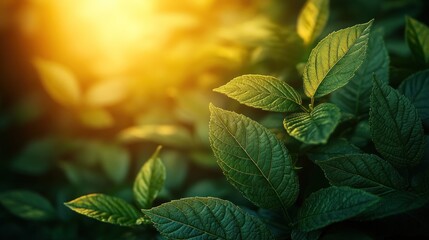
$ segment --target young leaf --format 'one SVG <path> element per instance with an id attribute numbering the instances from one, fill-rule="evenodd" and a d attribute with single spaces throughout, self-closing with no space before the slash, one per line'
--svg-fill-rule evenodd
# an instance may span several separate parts
<path id="1" fill-rule="evenodd" d="M 424 71 L 418 72 L 412 75 L 402 82 L 398 89 L 401 93 L 408 97 L 419 113 L 420 118 L 423 120 L 429 119 L 429 69 Z"/>
<path id="2" fill-rule="evenodd" d="M 372 88 L 372 81 L 374 73 L 380 81 L 381 80 L 388 83 L 389 79 L 389 56 L 380 31 L 371 31 L 365 60 L 355 74 L 351 79 L 348 84 L 334 92 L 331 96 L 331 101 L 337 105 L 343 112 L 354 114 L 356 116 L 367 115 L 369 111 L 370 101 L 370 96 Z"/>
<path id="3" fill-rule="evenodd" d="M 418 21 L 410 17 L 406 17 L 406 27 L 405 32 L 406 40 L 413 54 L 417 59 L 420 62 L 426 65 L 429 64 L 429 27 Z"/>
<path id="4" fill-rule="evenodd" d="M 340 110 L 334 104 L 326 103 L 322 103 L 314 108 L 313 112 L 307 113 L 294 113 L 287 115 L 284 120 L 284 126 L 288 133 L 293 137 L 302 142 L 310 144 L 315 144 L 326 143 L 328 139 L 331 134 L 335 129 L 340 120 L 341 116 Z"/>
<path id="5" fill-rule="evenodd" d="M 329 0 L 307 0 L 301 11 L 297 21 L 297 31 L 299 35 L 304 41 L 305 44 L 311 44 L 322 32 L 327 22 L 329 15 Z"/>
<path id="6" fill-rule="evenodd" d="M 329 187 L 313 193 L 306 199 L 301 207 L 298 211 L 297 221 L 299 230 L 307 232 L 321 228 L 333 223 L 345 220 L 356 216 L 364 211 L 369 207 L 375 204 L 379 201 L 378 197 L 362 190 L 345 187 Z"/>
<path id="7" fill-rule="evenodd" d="M 65 106 L 76 106 L 80 103 L 81 99 L 81 93 L 78 81 L 72 72 L 71 72 L 63 66 L 57 63 L 37 58 L 39 59 L 35 59 L 34 64 L 39 74 L 44 87 L 50 96 L 59 103 Z"/>
<path id="8" fill-rule="evenodd" d="M 371 134 L 375 147 L 385 159 L 395 166 L 400 167 L 405 167 L 414 166 L 420 162 L 424 151 L 425 141 L 422 124 L 417 111 L 408 99 L 380 80 L 374 78 L 373 88 L 370 100 L 371 109 L 369 118 Z"/>
<path id="9" fill-rule="evenodd" d="M 410 192 L 400 191 L 394 191 L 382 196 L 377 204 L 372 206 L 367 209 L 357 217 L 360 220 L 373 220 L 382 218 L 406 212 L 415 209 L 422 207 L 428 202 L 428 198 L 424 196 L 420 196 Z"/>
<path id="10" fill-rule="evenodd" d="M 169 239 L 229 239 L 233 240 L 238 239 L 274 239 L 267 227 L 258 219 L 245 212 L 230 202 L 223 200 L 209 197 L 205 198 L 201 197 L 196 197 L 192 198 L 186 198 L 172 201 L 151 209 L 142 209 L 143 213 L 150 218 L 157 230 L 164 236 Z"/>
<path id="11" fill-rule="evenodd" d="M 298 194 L 298 180 L 292 164 L 291 158 L 288 151 L 280 141 L 267 129 L 258 123 L 242 115 L 218 108 L 210 104 L 211 117 L 210 120 L 210 140 L 212 149 L 218 161 L 219 166 L 221 167 L 229 182 L 239 190 L 242 194 L 256 205 L 262 208 L 267 208 L 271 209 L 280 208 L 285 212 L 287 207 L 294 203 Z"/>
<path id="12" fill-rule="evenodd" d="M 322 40 L 312 51 L 304 70 L 304 91 L 307 96 L 311 98 L 318 98 L 326 95 L 347 84 L 361 65 L 365 57 L 372 21 L 357 25 L 332 33 Z"/>
<path id="13" fill-rule="evenodd" d="M 302 100 L 298 92 L 296 92 L 293 88 L 283 81 L 271 76 L 255 75 L 243 75 L 232 80 L 225 85 L 213 90 L 224 94 L 248 106 L 276 112 L 290 112 L 299 111 Z"/>
<path id="14" fill-rule="evenodd" d="M 133 191 L 135 200 L 140 208 L 150 208 L 153 201 L 161 190 L 163 188 L 166 176 L 166 170 L 164 165 L 161 160 L 158 156 L 162 146 L 159 146 L 154 153 L 147 162 L 143 165 L 138 174 L 134 182 Z"/>
<path id="15" fill-rule="evenodd" d="M 404 190 L 407 186 L 405 181 L 393 167 L 387 162 L 375 155 L 365 154 L 352 154 L 354 155 L 349 155 L 338 157 L 323 161 L 315 161 L 321 167 L 331 184 L 338 186 L 348 186 L 364 190 L 371 193 L 379 195 L 385 194 L 398 189 Z"/>
<path id="16" fill-rule="evenodd" d="M 55 217 L 55 211 L 53 207 L 50 202 L 40 195 L 34 192 L 29 191 L 25 190 L 17 190 L 13 191 L 5 192 L 0 194 L 0 203 L 7 209 L 12 213 L 17 216 L 27 220 L 47 220 L 51 219 Z"/>
<path id="17" fill-rule="evenodd" d="M 78 198 L 69 202 L 65 203 L 65 205 L 75 212 L 100 221 L 118 225 L 123 226 L 132 226 L 139 225 L 143 223 L 148 220 L 144 220 L 140 212 L 125 201 L 119 198 L 106 195 L 102 194 L 89 194 Z"/>

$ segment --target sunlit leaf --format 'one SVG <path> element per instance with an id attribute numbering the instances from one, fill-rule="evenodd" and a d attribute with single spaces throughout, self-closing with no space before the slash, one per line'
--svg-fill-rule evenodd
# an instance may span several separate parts
<path id="1" fill-rule="evenodd" d="M 300 13 L 298 17 L 297 24 L 297 31 L 299 35 L 304 41 L 306 44 L 310 44 L 321 34 L 324 29 L 326 24 L 329 17 L 329 0 L 307 0 Z"/>
<path id="2" fill-rule="evenodd" d="M 100 108 L 94 108 L 96 109 L 90 108 L 92 109 L 84 109 L 79 112 L 79 118 L 82 124 L 89 128 L 100 129 L 107 128 L 113 126 L 114 122 L 114 118 L 113 117 L 107 110 Z"/>
<path id="3" fill-rule="evenodd" d="M 136 177 L 134 183 L 133 188 L 134 198 L 140 208 L 146 209 L 151 207 L 153 201 L 161 190 L 163 188 L 166 177 L 166 170 L 164 165 L 161 160 L 158 156 L 161 149 L 160 145 L 154 153 L 150 158 L 142 167 Z"/>
<path id="4" fill-rule="evenodd" d="M 294 203 L 298 194 L 298 180 L 293 168 L 290 155 L 284 144 L 277 139 L 274 134 L 258 123 L 242 115 L 215 107 L 211 103 L 210 136 L 211 146 L 220 166 L 230 183 L 236 187 L 243 195 L 258 206 L 265 208 L 280 208 L 284 211 L 289 206 Z"/>
<path id="5" fill-rule="evenodd" d="M 161 144 L 161 145 L 177 147 L 182 148 L 188 148 L 193 145 L 193 140 L 190 131 L 184 127 L 179 125 L 167 124 L 148 124 L 140 126 L 132 127 L 126 129 L 121 132 L 119 138 L 123 141 L 127 142 L 136 141 L 149 141 Z"/>
<path id="6" fill-rule="evenodd" d="M 388 193 L 397 190 L 404 190 L 407 185 L 405 181 L 395 169 L 395 168 L 386 161 L 374 155 L 366 154 L 350 154 L 344 156 L 336 157 L 328 160 L 316 161 L 317 164 L 321 167 L 330 183 L 337 186 L 348 186 L 364 190 L 379 195 Z"/>
<path id="7" fill-rule="evenodd" d="M 420 118 L 423 120 L 429 120 L 429 69 L 424 71 L 418 72 L 405 79 L 397 89 L 408 98 L 415 107 L 419 113 Z"/>
<path id="8" fill-rule="evenodd" d="M 265 110 L 279 112 L 290 112 L 299 111 L 302 101 L 300 95 L 293 88 L 283 81 L 271 76 L 257 75 L 244 75 L 235 78 L 225 85 L 213 90 L 222 93 L 238 101 L 243 104 L 253 107 Z"/>
<path id="9" fill-rule="evenodd" d="M 40 195 L 34 192 L 29 191 L 25 190 L 16 190 L 14 191 L 5 192 L 0 194 L 0 203 L 12 213 L 17 216 L 27 220 L 47 220 L 51 219 L 55 217 L 55 211 L 53 207 L 50 202 Z"/>
<path id="10" fill-rule="evenodd" d="M 337 105 L 342 111 L 353 114 L 356 116 L 367 115 L 369 111 L 370 103 L 370 97 L 372 86 L 373 75 L 375 74 L 377 78 L 386 83 L 389 83 L 389 56 L 381 34 L 379 31 L 371 31 L 365 60 L 355 74 L 351 79 L 348 84 L 334 92 L 331 96 L 331 101 Z"/>
<path id="11" fill-rule="evenodd" d="M 419 163 L 423 155 L 425 144 L 425 140 L 421 121 L 419 117 L 416 109 L 412 104 L 409 99 L 402 95 L 382 81 L 375 78 L 371 96 L 371 101 L 370 118 L 369 118 L 371 134 L 375 147 L 385 159 L 395 166 L 400 167 L 406 167 L 413 166 Z"/>
<path id="12" fill-rule="evenodd" d="M 127 86 L 125 85 L 128 79 L 110 79 L 112 80 L 101 81 L 95 84 L 90 88 L 86 94 L 85 99 L 86 103 L 90 105 L 95 107 L 108 106 L 116 104 L 123 100 L 127 95 Z"/>
<path id="13" fill-rule="evenodd" d="M 406 26 L 405 33 L 407 42 L 413 54 L 417 59 L 420 62 L 424 64 L 429 64 L 429 27 L 418 21 L 410 17 L 406 17 Z"/>
<path id="14" fill-rule="evenodd" d="M 151 220 L 154 224 L 155 228 L 165 237 L 171 239 L 229 239 L 233 240 L 238 239 L 274 239 L 267 227 L 258 219 L 245 212 L 230 202 L 215 198 L 209 198 L 196 197 L 172 201 L 151 209 L 146 210 L 142 210 Z"/>
<path id="15" fill-rule="evenodd" d="M 61 104 L 65 106 L 76 106 L 80 104 L 81 98 L 81 92 L 78 81 L 72 72 L 65 67 L 55 62 L 54 62 L 38 58 L 34 60 L 34 64 L 39 74 L 42 81 L 44 87 L 51 97 L 56 101 Z"/>
<path id="16" fill-rule="evenodd" d="M 345 187 L 329 187 L 313 193 L 306 199 L 301 207 L 298 211 L 297 222 L 299 230 L 307 232 L 321 228 L 333 223 L 345 220 L 356 216 L 375 204 L 379 201 L 378 197 L 362 190 Z"/>
<path id="17" fill-rule="evenodd" d="M 318 98 L 326 95 L 347 84 L 361 65 L 365 58 L 369 35 L 372 24 L 372 19 L 370 22 L 357 25 L 331 33 L 325 38 L 312 50 L 309 58 L 304 70 L 304 91 L 307 96 L 313 98 Z"/>
<path id="18" fill-rule="evenodd" d="M 311 112 L 294 113 L 286 115 L 284 121 L 284 126 L 288 133 L 293 137 L 302 142 L 310 144 L 315 144 L 326 143 L 329 137 L 335 129 L 340 120 L 341 116 L 340 110 L 334 104 L 326 103 L 322 103 L 314 108 Z"/>
<path id="19" fill-rule="evenodd" d="M 131 205 L 125 201 L 119 198 L 106 195 L 102 194 L 90 194 L 78 198 L 69 202 L 65 203 L 65 205 L 74 211 L 78 213 L 95 219 L 100 221 L 118 225 L 123 226 L 133 226 L 142 224 L 146 221 L 143 217 L 141 213 Z"/>

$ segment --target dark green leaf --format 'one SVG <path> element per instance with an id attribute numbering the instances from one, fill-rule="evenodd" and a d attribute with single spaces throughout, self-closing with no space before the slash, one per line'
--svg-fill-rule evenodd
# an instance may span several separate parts
<path id="1" fill-rule="evenodd" d="M 356 216 L 364 211 L 369 207 L 375 204 L 379 201 L 378 197 L 362 190 L 349 188 L 350 187 L 329 187 L 313 193 L 306 199 L 301 207 L 298 211 L 297 221 L 299 230 L 307 232 L 321 228 L 333 223 L 345 220 Z"/>
<path id="2" fill-rule="evenodd" d="M 188 198 L 172 201 L 151 209 L 146 210 L 142 210 L 151 220 L 159 232 L 167 238 L 172 239 L 229 239 L 233 240 L 238 239 L 274 239 L 272 235 L 265 225 L 258 219 L 250 215 L 231 203 L 227 201 L 215 198 L 207 198 L 198 197 L 194 198 Z"/>
<path id="3" fill-rule="evenodd" d="M 119 146 L 115 145 L 100 145 L 98 149 L 98 154 L 101 165 L 105 173 L 109 179 L 118 184 L 124 181 L 128 173 L 129 167 L 130 157 L 127 151 L 123 148 Z"/>
<path id="4" fill-rule="evenodd" d="M 160 145 L 154 153 L 147 162 L 143 165 L 134 181 L 133 190 L 135 200 L 140 208 L 150 208 L 153 201 L 161 190 L 163 188 L 166 176 L 166 170 L 164 165 L 161 160 L 158 156 L 161 149 Z"/>
<path id="5" fill-rule="evenodd" d="M 266 208 L 282 208 L 283 211 L 295 202 L 298 194 L 298 180 L 293 168 L 290 155 L 288 151 L 280 141 L 267 129 L 258 123 L 242 115 L 215 107 L 211 103 L 210 136 L 211 146 L 220 166 L 230 183 L 236 187 L 243 195 L 259 207 Z"/>
<path id="6" fill-rule="evenodd" d="M 319 239 L 320 235 L 321 235 L 321 231 L 319 230 L 312 231 L 308 232 L 304 232 L 296 230 L 293 230 L 291 234 L 291 239 L 294 240 L 315 240 Z"/>
<path id="7" fill-rule="evenodd" d="M 290 112 L 299 111 L 302 101 L 300 95 L 293 88 L 283 81 L 271 76 L 257 75 L 243 75 L 232 80 L 225 85 L 213 90 L 226 95 L 238 101 L 243 104 L 253 107 L 265 110 L 279 112 Z"/>
<path id="8" fill-rule="evenodd" d="M 374 155 L 366 154 L 352 154 L 354 155 L 349 155 L 338 157 L 323 161 L 315 161 L 321 167 L 331 184 L 338 186 L 348 186 L 360 189 L 379 195 L 385 194 L 399 189 L 404 190 L 407 186 L 405 181 L 393 167 L 386 161 Z"/>
<path id="9" fill-rule="evenodd" d="M 378 219 L 406 212 L 415 209 L 422 207 L 426 204 L 429 200 L 427 196 L 420 196 L 416 194 L 408 192 L 402 191 L 393 191 L 381 197 L 379 202 L 367 209 L 361 214 L 358 217 L 359 220 L 371 220 Z"/>
<path id="10" fill-rule="evenodd" d="M 313 149 L 308 153 L 308 157 L 313 161 L 321 161 L 333 158 L 347 155 L 352 154 L 358 154 L 362 152 L 360 149 L 350 143 L 345 139 L 335 139 L 333 140 L 328 142 L 327 144 L 318 146 L 317 148 Z"/>
<path id="11" fill-rule="evenodd" d="M 322 40 L 312 51 L 304 70 L 304 91 L 307 96 L 313 98 L 318 98 L 326 95 L 347 84 L 361 65 L 365 58 L 366 52 L 372 20 L 369 23 L 361 24 L 332 33 Z"/>
<path id="12" fill-rule="evenodd" d="M 123 226 L 132 226 L 139 225 L 147 221 L 147 220 L 143 218 L 139 211 L 125 201 L 119 198 L 106 195 L 102 194 L 90 194 L 78 198 L 69 202 L 65 203 L 65 205 L 74 211 L 78 213 L 100 221 L 118 225 Z"/>
<path id="13" fill-rule="evenodd" d="M 429 64 L 429 27 L 420 22 L 410 17 L 406 17 L 406 28 L 405 30 L 406 40 L 413 54 L 417 59 L 420 62 L 424 64 Z"/>
<path id="14" fill-rule="evenodd" d="M 425 144 L 425 140 L 423 132 L 422 124 L 417 111 L 408 98 L 400 94 L 382 81 L 376 78 L 374 81 L 371 97 L 371 103 L 370 116 L 369 120 L 370 124 L 371 135 L 376 148 L 386 160 L 395 166 L 400 167 L 414 166 L 421 160 L 423 153 Z"/>
<path id="15" fill-rule="evenodd" d="M 284 126 L 288 133 L 293 137 L 302 142 L 310 144 L 315 144 L 326 143 L 329 137 L 335 129 L 340 120 L 341 116 L 340 110 L 334 104 L 326 103 L 322 103 L 314 108 L 314 110 L 309 113 L 294 113 L 286 115 L 284 122 Z"/>
<path id="16" fill-rule="evenodd" d="M 298 17 L 297 24 L 297 31 L 299 35 L 304 41 L 306 44 L 310 44 L 321 34 L 324 29 L 326 24 L 329 17 L 329 0 L 307 0 L 300 13 Z"/>
<path id="17" fill-rule="evenodd" d="M 40 195 L 34 192 L 29 191 L 25 190 L 16 190 L 14 191 L 5 192 L 0 194 L 0 203 L 12 213 L 17 216 L 29 220 L 47 220 L 51 219 L 55 217 L 55 211 L 53 207 L 50 202 Z"/>
<path id="18" fill-rule="evenodd" d="M 398 89 L 400 92 L 410 99 L 411 103 L 415 106 L 419 113 L 420 118 L 423 120 L 429 119 L 429 69 L 424 71 L 418 72 L 412 75 L 402 82 Z"/>
<path id="19" fill-rule="evenodd" d="M 370 105 L 370 96 L 372 88 L 372 81 L 374 73 L 380 81 L 381 80 L 388 83 L 389 79 L 389 56 L 386 48 L 384 44 L 383 37 L 379 31 L 373 31 L 370 35 L 366 56 L 366 60 L 365 60 L 347 85 L 334 92 L 331 96 L 331 101 L 337 105 L 343 112 L 354 114 L 356 116 L 364 115 L 368 114 Z"/>

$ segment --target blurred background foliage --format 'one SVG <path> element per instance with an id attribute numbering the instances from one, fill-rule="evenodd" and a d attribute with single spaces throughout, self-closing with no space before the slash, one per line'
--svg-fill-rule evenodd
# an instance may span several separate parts
<path id="1" fill-rule="evenodd" d="M 99 223 L 74 214 L 63 206 L 63 202 L 91 192 L 103 192 L 132 200 L 131 183 L 139 168 L 159 144 L 164 146 L 161 157 L 167 168 L 167 181 L 159 202 L 190 196 L 217 196 L 251 208 L 250 204 L 228 185 L 217 166 L 208 143 L 209 102 L 245 113 L 260 121 L 291 143 L 283 131 L 281 115 L 271 115 L 233 103 L 211 91 L 236 76 L 246 73 L 272 74 L 297 87 L 301 87 L 300 72 L 311 48 L 306 46 L 296 32 L 296 19 L 305 0 L 246 0 L 227 1 L 205 0 L 148 0 L 144 1 L 130 0 L 0 0 L 0 192 L 18 189 L 25 189 L 39 194 L 48 200 L 55 210 L 49 218 L 42 221 L 27 221 L 15 216 L 4 208 L 0 208 L 0 235 L 2 239 L 25 239 L 31 233 L 31 239 L 118 239 L 155 234 L 142 229 L 132 230 Z M 429 2 L 424 0 L 359 0 L 351 1 L 331 0 L 329 20 L 323 36 L 332 31 L 376 18 L 375 27 L 383 31 L 391 59 L 391 84 L 395 86 L 418 67 L 410 60 L 410 52 L 404 40 L 404 19 L 407 14 L 428 24 Z"/>

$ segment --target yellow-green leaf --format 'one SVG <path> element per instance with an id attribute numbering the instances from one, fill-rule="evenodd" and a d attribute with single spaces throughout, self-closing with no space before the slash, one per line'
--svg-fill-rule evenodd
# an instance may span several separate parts
<path id="1" fill-rule="evenodd" d="M 99 82 L 91 87 L 86 94 L 85 99 L 87 104 L 97 107 L 113 105 L 121 101 L 126 97 L 127 93 L 127 89 L 125 84 L 127 81 L 127 79 L 112 79 L 108 80 Z"/>
<path id="2" fill-rule="evenodd" d="M 78 81 L 75 76 L 70 70 L 63 66 L 58 63 L 38 58 L 34 60 L 34 64 L 40 76 L 43 85 L 45 89 L 52 98 L 59 103 L 65 106 L 76 106 L 80 104 L 81 98 L 81 92 Z"/>
<path id="3" fill-rule="evenodd" d="M 321 34 L 324 29 L 326 24 L 329 17 L 329 0 L 308 0 L 303 7 L 298 18 L 297 25 L 297 31 L 299 35 L 304 41 L 305 44 L 310 44 Z"/>
<path id="4" fill-rule="evenodd" d="M 364 24 L 361 24 L 334 32 L 330 34 L 320 42 L 312 51 L 304 70 L 304 91 L 307 96 L 313 98 L 318 98 L 326 95 L 347 84 L 361 65 L 365 58 L 372 22 L 372 20 Z"/>
<path id="5" fill-rule="evenodd" d="M 133 190 L 135 200 L 140 208 L 146 209 L 151 207 L 153 201 L 158 195 L 162 188 L 163 188 L 166 177 L 166 169 L 160 158 L 158 156 L 162 146 L 159 146 L 154 153 L 147 162 L 143 165 L 134 181 Z"/>

